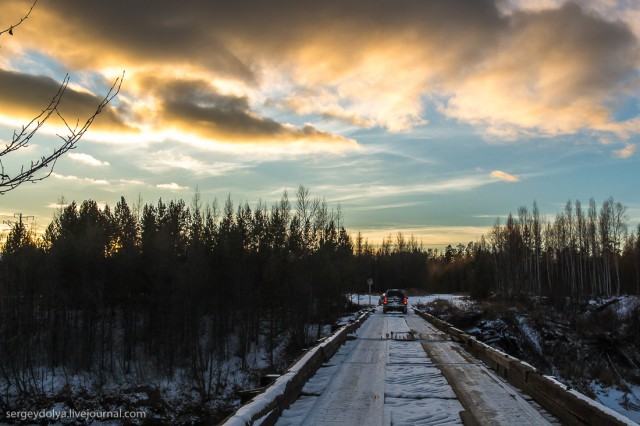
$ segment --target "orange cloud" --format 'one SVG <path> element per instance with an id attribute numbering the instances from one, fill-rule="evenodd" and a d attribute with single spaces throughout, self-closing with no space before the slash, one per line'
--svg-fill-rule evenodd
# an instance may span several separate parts
<path id="1" fill-rule="evenodd" d="M 491 178 L 508 182 L 519 182 L 520 180 L 521 179 L 515 176 L 499 170 L 495 170 L 490 173 Z"/>
<path id="2" fill-rule="evenodd" d="M 532 132 L 542 135 L 570 134 L 585 129 L 602 129 L 613 120 L 609 103 L 626 90 L 631 89 L 627 81 L 634 71 L 637 58 L 637 42 L 627 28 L 587 14 L 574 4 L 570 3 L 560 9 L 545 10 L 535 13 L 517 13 L 512 18 L 515 25 L 502 40 L 502 47 L 457 88 L 444 111 L 448 115 L 484 128 L 491 134 L 515 139 L 522 132 Z"/>
<path id="3" fill-rule="evenodd" d="M 482 2 L 426 0 L 384 1 L 364 3 L 329 0 L 322 2 L 300 2 L 241 0 L 232 2 L 190 1 L 187 8 L 183 2 L 157 1 L 154 6 L 122 0 L 78 3 L 70 0 L 39 3 L 18 41 L 23 50 L 33 49 L 55 58 L 69 68 L 102 70 L 118 68 L 130 70 L 132 109 L 141 108 L 136 101 L 141 99 L 159 114 L 143 118 L 154 125 L 234 142 L 253 140 L 296 140 L 353 143 L 313 128 L 294 128 L 256 113 L 252 105 L 273 99 L 272 106 L 285 107 L 299 114 L 313 114 L 365 127 L 383 126 L 392 131 L 403 131 L 426 124 L 424 97 L 439 100 L 444 115 L 470 124 L 494 138 L 515 139 L 521 136 L 553 136 L 586 130 L 605 131 L 625 125 L 616 122 L 612 104 L 622 95 L 637 91 L 632 78 L 637 73 L 638 43 L 628 25 L 610 21 L 573 3 L 522 10 L 514 7 L 504 14 L 503 2 Z M 185 81 L 207 82 L 212 88 L 218 80 L 231 81 L 240 92 L 214 91 L 199 82 L 183 93 L 175 92 L 177 77 Z M 154 70 L 160 91 L 150 94 L 141 90 L 144 70 Z M 17 2 L 11 6 L 12 13 L 29 3 Z"/>
<path id="4" fill-rule="evenodd" d="M 636 149 L 636 145 L 631 143 L 627 143 L 624 147 L 618 150 L 614 151 L 614 157 L 624 159 L 632 157 L 635 153 Z"/>
<path id="5" fill-rule="evenodd" d="M 0 108 L 5 116 L 21 121 L 25 124 L 46 107 L 60 88 L 61 84 L 53 79 L 45 76 L 37 76 L 0 69 Z M 58 109 L 69 125 L 75 126 L 77 120 L 83 122 L 94 114 L 104 95 L 94 95 L 88 92 L 75 90 L 68 86 L 60 103 Z M 120 131 L 133 131 L 131 127 L 127 125 L 117 109 L 109 104 L 95 120 L 94 127 L 99 130 Z M 49 124 L 59 128 L 65 124 L 54 114 L 50 119 Z"/>
<path id="6" fill-rule="evenodd" d="M 294 143 L 308 144 L 310 150 L 314 146 L 336 145 L 340 149 L 357 149 L 357 143 L 353 140 L 319 130 L 310 125 L 299 127 L 281 123 L 268 117 L 261 116 L 252 111 L 248 97 L 221 93 L 216 87 L 201 79 L 174 78 L 170 76 L 165 78 L 147 77 L 137 79 L 142 91 L 153 97 L 155 107 L 148 111 L 154 128 L 160 131 L 164 128 L 171 128 L 200 138 L 230 143 L 259 144 L 265 143 L 283 145 Z"/>

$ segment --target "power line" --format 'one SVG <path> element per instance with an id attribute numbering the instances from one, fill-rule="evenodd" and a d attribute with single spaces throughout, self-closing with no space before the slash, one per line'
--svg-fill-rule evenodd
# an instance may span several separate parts
<path id="1" fill-rule="evenodd" d="M 35 216 L 31 215 L 25 215 L 21 212 L 19 213 L 14 213 L 13 217 L 15 218 L 19 218 L 19 223 L 21 226 L 23 222 L 23 218 L 26 219 L 35 219 Z M 2 222 L 7 225 L 11 226 L 15 223 L 14 221 L 6 220 Z"/>
<path id="2" fill-rule="evenodd" d="M 24 216 L 25 219 L 33 218 L 31 219 L 35 219 L 35 216 L 31 215 L 23 215 L 23 213 L 19 212 L 21 213 L 14 213 L 14 218 L 17 217 L 19 217 L 19 223 L 22 224 L 22 220 Z"/>

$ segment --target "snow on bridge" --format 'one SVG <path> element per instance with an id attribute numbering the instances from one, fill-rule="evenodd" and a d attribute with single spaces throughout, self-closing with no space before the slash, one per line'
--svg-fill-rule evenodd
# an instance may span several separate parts
<path id="1" fill-rule="evenodd" d="M 304 386 L 300 398 L 281 414 L 275 425 L 343 425 L 356 424 L 381 425 L 461 425 L 463 417 L 472 418 L 482 424 L 549 424 L 550 415 L 545 416 L 502 380 L 494 376 L 476 361 L 464 357 L 441 344 L 454 344 L 441 333 L 415 314 L 382 314 L 378 308 L 356 333 L 357 338 L 346 342 L 338 351 Z M 456 377 L 468 388 L 462 399 L 458 397 L 441 371 L 447 368 L 452 371 L 463 371 L 462 376 Z M 439 346 L 436 356 L 444 365 L 439 365 L 425 353 L 423 345 Z M 450 352 L 445 358 L 439 353 L 443 350 Z M 482 394 L 490 396 L 484 399 Z"/>
<path id="2" fill-rule="evenodd" d="M 425 314 L 383 314 L 378 307 L 371 314 L 366 313 L 308 352 L 268 389 L 240 409 L 223 424 L 228 425 L 346 425 L 355 424 L 378 425 L 446 425 L 472 424 L 511 425 L 515 424 L 538 425 L 561 424 L 531 398 L 509 384 L 503 377 L 514 375 L 510 380 L 526 380 L 529 394 L 533 391 L 545 406 L 572 424 L 601 424 L 605 423 L 625 425 L 634 423 L 593 401 L 585 403 L 584 399 L 536 372 L 534 368 L 489 348 L 447 324 Z M 484 354 L 483 363 L 469 352 Z"/>

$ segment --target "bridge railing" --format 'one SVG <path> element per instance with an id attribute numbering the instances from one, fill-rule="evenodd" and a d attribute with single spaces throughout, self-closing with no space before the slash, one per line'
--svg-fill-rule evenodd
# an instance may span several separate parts
<path id="1" fill-rule="evenodd" d="M 461 344 L 468 352 L 481 361 L 510 383 L 532 397 L 535 401 L 565 424 L 574 425 L 636 425 L 631 420 L 559 382 L 550 376 L 543 375 L 534 367 L 520 360 L 479 341 L 474 337 L 456 328 L 450 324 L 426 312 L 415 310 L 416 313 L 432 324 L 441 331 L 449 335 L 452 340 Z"/>
<path id="2" fill-rule="evenodd" d="M 269 426 L 275 424 L 280 414 L 292 404 L 299 396 L 305 383 L 327 361 L 332 357 L 347 339 L 349 335 L 355 332 L 371 313 L 370 311 L 365 311 L 353 322 L 343 326 L 328 337 L 309 350 L 296 361 L 292 365 L 289 369 L 264 391 L 242 406 L 234 413 L 225 419 L 221 424 L 227 426 L 246 426 L 251 425 L 258 421 L 261 426 Z"/>

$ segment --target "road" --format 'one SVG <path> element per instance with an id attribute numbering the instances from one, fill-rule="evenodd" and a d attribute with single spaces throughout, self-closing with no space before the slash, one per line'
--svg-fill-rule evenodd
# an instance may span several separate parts
<path id="1" fill-rule="evenodd" d="M 403 314 L 383 314 L 378 308 L 359 329 L 354 339 L 348 341 L 306 384 L 299 399 L 284 411 L 276 424 L 281 426 L 294 425 L 456 425 L 462 424 L 521 425 L 539 425 L 558 424 L 551 417 L 475 359 L 466 354 L 462 348 L 414 313 Z"/>

